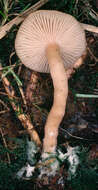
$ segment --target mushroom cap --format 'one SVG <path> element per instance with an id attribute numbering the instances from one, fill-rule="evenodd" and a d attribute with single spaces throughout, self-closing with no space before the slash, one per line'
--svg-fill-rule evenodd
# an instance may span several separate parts
<path id="1" fill-rule="evenodd" d="M 85 33 L 82 27 L 78 21 L 72 16 L 58 11 L 56 11 L 40 10 L 30 14 L 24 21 L 21 25 L 18 31 L 15 42 L 15 46 L 16 52 L 20 59 L 23 64 L 29 68 L 36 71 L 40 72 L 44 72 L 48 73 L 49 71 L 49 67 L 46 55 L 46 49 L 48 45 L 52 44 L 56 44 L 59 46 L 60 50 L 60 54 L 64 64 L 66 70 L 74 66 L 74 64 L 83 53 L 85 51 L 86 45 Z"/>

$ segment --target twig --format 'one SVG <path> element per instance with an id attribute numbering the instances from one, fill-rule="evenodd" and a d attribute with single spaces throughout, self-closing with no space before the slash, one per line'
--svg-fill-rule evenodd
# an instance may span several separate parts
<path id="1" fill-rule="evenodd" d="M 90 94 L 75 94 L 76 97 L 85 98 L 98 98 L 98 95 Z"/>
<path id="2" fill-rule="evenodd" d="M 19 89 L 23 100 L 24 105 L 27 105 L 26 99 L 23 91 L 22 87 L 18 84 Z"/>
<path id="3" fill-rule="evenodd" d="M 49 1 L 50 0 L 41 0 L 39 1 L 35 4 L 22 13 L 18 16 L 6 24 L 4 26 L 0 27 L 0 38 L 1 40 L 12 27 L 13 25 L 17 25 L 21 23 L 30 13 L 35 11 L 41 7 Z"/>
<path id="4" fill-rule="evenodd" d="M 98 21 L 98 13 L 96 13 L 92 8 L 89 12 L 89 14 L 94 20 Z"/>
<path id="5" fill-rule="evenodd" d="M 96 62 L 98 62 L 98 58 L 95 57 L 93 53 L 89 47 L 87 47 L 88 52 L 90 53 L 92 57 L 95 61 Z M 94 63 L 94 67 L 96 64 L 97 63 Z"/>
<path id="6" fill-rule="evenodd" d="M 26 98 L 25 98 L 23 90 L 21 86 L 22 86 L 21 82 L 12 69 L 10 70 L 13 75 L 14 77 L 15 75 L 15 79 L 18 79 L 16 81 L 20 91 L 20 93 L 22 97 L 24 105 L 28 104 L 26 102 Z M 12 56 L 16 53 L 14 52 L 13 51 L 11 55 L 10 56 L 10 60 L 9 58 L 10 66 L 12 64 L 11 61 Z"/>
<path id="7" fill-rule="evenodd" d="M 84 139 L 84 138 L 73 135 L 65 129 L 61 128 L 59 129 L 66 133 L 70 136 L 77 139 L 83 140 L 87 140 L 89 139 Z"/>
<path id="8" fill-rule="evenodd" d="M 18 73 L 17 71 L 18 77 L 20 75 L 22 68 L 22 63 L 20 63 L 20 65 L 18 69 Z"/>
<path id="9" fill-rule="evenodd" d="M 91 32 L 98 33 L 98 27 L 92 25 L 81 23 L 80 23 L 84 30 L 90 31 Z"/>
<path id="10" fill-rule="evenodd" d="M 9 111 L 9 109 L 5 103 L 0 99 L 0 103 Z"/>
<path id="11" fill-rule="evenodd" d="M 32 72 L 30 78 L 29 82 L 26 89 L 26 100 L 28 101 L 32 101 L 32 95 L 35 89 L 36 89 L 36 85 L 38 82 L 38 73 L 34 72 Z"/>
<path id="12" fill-rule="evenodd" d="M 0 92 L 1 95 L 8 96 L 8 94 L 4 92 Z M 12 97 L 19 101 L 20 98 L 15 96 Z"/>
<path id="13" fill-rule="evenodd" d="M 34 126 L 33 126 L 29 117 L 27 114 L 24 114 L 22 108 L 20 108 L 19 104 L 14 97 L 15 97 L 15 93 L 13 88 L 10 83 L 6 77 L 3 77 L 2 80 L 3 83 L 6 91 L 8 95 L 9 99 L 13 109 L 14 109 L 15 113 L 17 113 L 18 118 L 21 122 L 24 127 L 28 132 L 31 138 L 34 142 L 36 142 L 37 145 L 40 145 L 41 143 L 40 139 L 35 129 L 34 130 Z M 2 75 L 2 72 L 0 72 L 0 75 Z"/>
<path id="14" fill-rule="evenodd" d="M 6 76 L 9 72 L 12 73 L 12 74 L 16 80 L 18 86 L 23 100 L 23 101 L 26 106 L 26 101 L 23 91 L 22 86 L 21 88 L 22 84 L 21 82 L 13 70 L 16 65 L 15 64 L 7 67 L 2 68 L 0 67 L 1 72 L 2 71 L 6 69 L 7 69 L 9 70 L 5 72 L 7 73 L 2 74 L 1 77 L 0 82 L 2 79 L 2 78 Z M 14 51 L 12 55 L 13 57 L 14 53 Z M 11 63 L 11 58 L 10 60 L 10 65 Z"/>
<path id="15" fill-rule="evenodd" d="M 16 63 L 14 64 L 9 66 L 5 66 L 4 68 L 1 67 L 1 63 L 0 66 L 0 71 L 1 71 L 11 68 L 11 69 L 19 65 L 20 64 L 16 65 Z"/>
<path id="16" fill-rule="evenodd" d="M 7 148 L 7 144 L 5 139 L 4 136 L 2 129 L 0 127 L 1 136 L 2 134 L 3 143 L 5 147 L 6 148 Z M 9 153 L 7 151 L 7 157 L 9 165 L 11 162 Z"/>
<path id="17" fill-rule="evenodd" d="M 94 89 L 94 94 L 98 95 L 98 89 Z"/>
<path id="18" fill-rule="evenodd" d="M 8 110 L 2 110 L 4 111 L 0 111 L 0 114 L 4 114 L 10 111 Z"/>

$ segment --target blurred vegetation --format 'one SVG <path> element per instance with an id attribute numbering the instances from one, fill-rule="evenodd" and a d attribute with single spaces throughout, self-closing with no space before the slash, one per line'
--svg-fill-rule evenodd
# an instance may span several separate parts
<path id="1" fill-rule="evenodd" d="M 63 1 L 55 0 L 50 0 L 46 5 L 41 8 L 42 9 L 58 10 L 61 11 L 66 12 L 74 16 L 81 21 L 84 21 L 90 23 L 98 24 L 98 20 L 92 15 L 96 14 L 94 15 L 98 14 L 96 12 L 98 7 L 96 6 L 97 2 L 96 1 L 88 0 L 61 0 Z M 1 0 L 0 3 L 0 8 L 1 6 L 0 13 L 0 20 L 1 24 L 3 21 L 3 24 L 11 20 L 11 18 L 27 9 L 28 8 L 32 5 L 39 1 L 35 0 L 32 0 L 34 1 L 28 0 L 29 1 L 21 0 Z"/>
<path id="2" fill-rule="evenodd" d="M 29 190 L 33 189 L 36 190 L 38 189 L 36 185 L 35 177 L 34 175 L 33 184 L 32 181 L 20 181 L 15 178 L 16 172 L 25 164 L 26 160 L 26 144 L 25 135 L 20 135 L 18 139 L 16 135 L 12 140 L 7 138 L 6 137 L 6 133 L 4 138 L 6 139 L 8 146 L 11 141 L 11 146 L 5 147 L 3 140 L 2 134 L 0 131 L 0 190 L 15 190 L 20 189 L 20 190 L 24 189 Z M 10 31 L 0 42 L 0 62 L 3 66 L 5 76 L 7 76 L 12 85 L 15 89 L 17 96 L 19 99 L 20 108 L 22 104 L 17 83 L 23 83 L 23 87 L 25 90 L 24 76 L 18 76 L 18 70 L 20 63 L 15 53 L 14 47 L 14 43 L 15 37 L 19 26 L 13 26 Z M 56 0 L 50 0 L 47 4 L 40 8 L 42 9 L 57 10 L 65 12 L 70 14 L 77 18 L 81 22 L 92 24 L 98 26 L 98 5 L 97 1 L 89 0 L 60 0 L 62 1 Z M 79 168 L 75 177 L 70 180 L 71 181 L 66 180 L 66 185 L 65 190 L 98 190 L 98 157 L 92 160 L 88 159 L 88 150 L 91 145 L 88 141 L 87 145 L 88 149 L 82 149 L 80 157 L 80 163 Z M 69 82 L 69 86 L 71 91 L 74 98 L 73 97 L 74 104 L 78 104 L 79 102 L 74 96 L 77 90 L 77 88 L 79 93 L 93 93 L 98 86 L 98 72 L 96 72 L 97 67 L 93 67 L 89 67 L 88 62 L 91 65 L 95 64 L 95 60 L 88 57 L 86 67 L 85 65 L 86 71 L 83 66 L 83 68 L 77 70 L 73 77 Z M 37 0 L 0 0 L 0 23 L 1 27 L 10 21 L 25 10 L 37 2 Z M 17 129 L 21 129 L 21 125 L 14 114 L 9 102 L 8 96 L 0 94 L 0 100 L 3 101 L 6 106 L 10 108 L 10 111 L 12 115 L 12 123 L 17 126 Z M 98 116 L 98 101 L 93 99 L 87 100 L 91 106 L 91 110 L 90 111 L 94 110 L 94 114 L 96 114 L 96 119 Z M 4 92 L 2 81 L 0 78 L 0 91 Z M 94 41 L 98 41 L 98 36 L 94 35 Z M 1 123 L 1 127 L 5 130 L 6 126 Z M 93 36 L 87 33 L 87 38 Z M 14 65 L 13 74 L 11 71 L 13 64 Z M 10 163 L 8 160 L 7 153 L 10 157 Z M 4 106 L 0 105 L 0 110 L 2 110 Z M 81 146 L 84 146 L 81 141 L 80 139 Z M 87 106 L 87 112 L 89 109 Z M 78 143 L 76 140 L 76 146 Z M 43 109 L 41 106 L 40 110 Z M 0 117 L 2 118 L 2 114 Z M 52 89 L 52 87 L 49 88 Z"/>

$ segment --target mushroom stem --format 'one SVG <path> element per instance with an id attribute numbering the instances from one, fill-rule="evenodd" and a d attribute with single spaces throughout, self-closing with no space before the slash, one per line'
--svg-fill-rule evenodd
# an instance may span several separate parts
<path id="1" fill-rule="evenodd" d="M 53 81 L 54 89 L 54 98 L 53 105 L 48 116 L 45 127 L 45 136 L 43 146 L 43 151 L 46 152 L 55 152 L 56 147 L 57 143 L 58 128 L 60 123 L 61 122 L 65 112 L 66 103 L 68 92 L 68 81 L 64 66 L 63 62 L 60 55 L 59 47 L 55 44 L 52 44 L 48 46 L 46 50 L 46 55 L 48 60 L 51 76 Z"/>

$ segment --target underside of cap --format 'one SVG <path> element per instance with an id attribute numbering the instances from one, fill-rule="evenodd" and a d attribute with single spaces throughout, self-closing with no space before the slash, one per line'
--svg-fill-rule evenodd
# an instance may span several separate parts
<path id="1" fill-rule="evenodd" d="M 82 27 L 78 21 L 72 16 L 58 11 L 53 11 L 41 10 L 30 14 L 25 20 L 20 27 L 16 37 L 15 44 L 15 46 L 16 52 L 23 64 L 29 68 L 36 71 L 41 72 L 49 72 L 49 66 L 47 60 L 46 53 L 46 49 L 48 45 L 52 44 L 56 44 L 59 46 L 60 50 L 61 57 L 64 63 L 66 69 L 73 67 L 74 64 L 77 60 L 83 53 L 85 50 L 86 46 L 85 33 Z"/>

